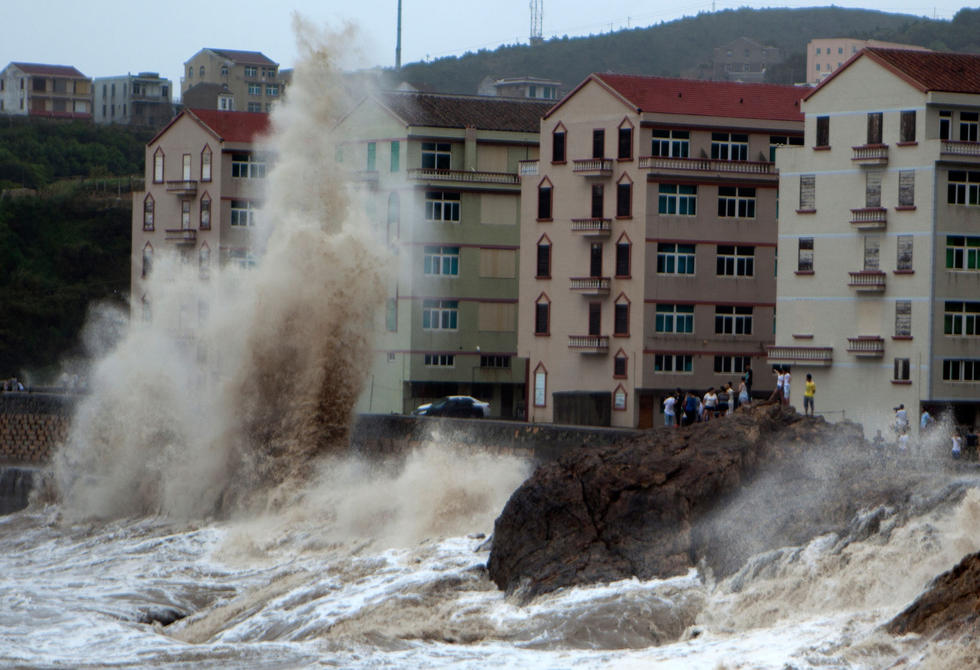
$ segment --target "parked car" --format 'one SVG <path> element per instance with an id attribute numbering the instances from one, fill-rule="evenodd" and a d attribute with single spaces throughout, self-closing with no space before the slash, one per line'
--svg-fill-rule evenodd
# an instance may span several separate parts
<path id="1" fill-rule="evenodd" d="M 455 395 L 456 396 L 447 396 L 433 402 L 421 405 L 414 411 L 414 415 L 474 418 L 483 418 L 489 416 L 490 410 L 489 403 L 472 397 Z"/>

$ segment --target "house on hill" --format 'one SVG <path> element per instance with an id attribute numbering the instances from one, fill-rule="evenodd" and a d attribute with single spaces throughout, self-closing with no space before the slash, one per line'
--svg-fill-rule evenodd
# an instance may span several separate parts
<path id="1" fill-rule="evenodd" d="M 12 62 L 0 72 L 0 113 L 41 117 L 91 120 L 92 116 L 92 81 L 73 66 Z"/>
<path id="2" fill-rule="evenodd" d="M 770 66 L 783 62 L 785 56 L 781 48 L 764 45 L 748 37 L 741 37 L 733 41 L 713 49 L 712 62 L 712 79 L 716 81 L 731 81 L 760 83 L 764 81 L 766 71 Z"/>
<path id="3" fill-rule="evenodd" d="M 275 103 L 282 99 L 287 82 L 280 74 L 278 64 L 260 52 L 209 48 L 203 48 L 184 63 L 184 76 L 181 80 L 182 95 L 197 85 L 203 83 L 227 87 L 231 97 L 214 95 L 215 109 L 227 111 L 270 112 Z M 210 91 L 206 100 L 211 101 Z M 222 104 L 232 105 L 224 108 Z"/>

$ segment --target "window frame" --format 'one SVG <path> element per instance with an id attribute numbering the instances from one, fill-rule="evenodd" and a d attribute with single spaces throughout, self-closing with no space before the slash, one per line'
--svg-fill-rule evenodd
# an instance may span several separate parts
<path id="1" fill-rule="evenodd" d="M 749 149 L 749 133 L 719 132 L 711 132 L 710 158 L 713 160 L 734 161 L 747 161 Z"/>
<path id="2" fill-rule="evenodd" d="M 567 145 L 567 130 L 560 122 L 552 132 L 552 157 L 551 162 L 554 164 L 562 164 L 566 163 Z"/>
<path id="3" fill-rule="evenodd" d="M 425 209 L 424 214 L 426 222 L 433 223 L 451 223 L 455 224 L 461 222 L 461 194 L 457 192 L 443 191 L 425 191 Z"/>
<path id="4" fill-rule="evenodd" d="M 459 330 L 459 300 L 431 299 L 422 300 L 422 331 L 442 331 L 455 332 Z"/>
<path id="5" fill-rule="evenodd" d="M 423 245 L 423 275 L 427 277 L 447 277 L 454 278 L 459 276 L 460 256 L 460 246 Z"/>
<path id="6" fill-rule="evenodd" d="M 696 243 L 657 242 L 656 271 L 657 275 L 674 276 L 694 276 L 696 272 Z"/>
<path id="7" fill-rule="evenodd" d="M 689 354 L 654 353 L 654 373 L 669 374 L 693 374 L 693 356 Z M 669 366 L 666 364 L 669 360 Z"/>
<path id="8" fill-rule="evenodd" d="M 553 194 L 554 188 L 550 180 L 544 178 L 538 185 L 537 221 L 553 221 Z"/>
<path id="9" fill-rule="evenodd" d="M 657 303 L 655 307 L 655 332 L 663 334 L 677 334 L 694 335 L 694 327 L 695 305 L 684 303 Z"/>
<path id="10" fill-rule="evenodd" d="M 830 143 L 829 134 L 830 128 L 829 126 L 830 118 L 827 114 L 823 116 L 817 116 L 815 122 L 815 147 L 822 148 L 830 148 Z"/>
<path id="11" fill-rule="evenodd" d="M 550 240 L 547 236 L 543 236 L 536 242 L 536 279 L 551 279 L 552 249 L 552 244 Z"/>
<path id="12" fill-rule="evenodd" d="M 682 216 L 693 217 L 697 215 L 698 184 L 658 183 L 658 214 L 668 216 Z"/>
<path id="13" fill-rule="evenodd" d="M 534 317 L 534 332 L 535 336 L 550 336 L 550 310 L 551 302 L 547 295 L 542 293 L 535 301 L 534 306 L 535 310 Z"/>
<path id="14" fill-rule="evenodd" d="M 755 255 L 755 245 L 732 245 L 716 245 L 716 275 L 722 277 L 754 277 Z"/>
<path id="15" fill-rule="evenodd" d="M 943 334 L 952 337 L 975 337 L 980 336 L 980 301 L 958 300 L 956 301 L 944 301 L 943 324 Z"/>
<path id="16" fill-rule="evenodd" d="M 452 160 L 452 143 L 448 142 L 432 142 L 421 142 L 421 169 L 428 169 L 446 171 L 451 170 Z"/>
<path id="17" fill-rule="evenodd" d="M 750 305 L 715 305 L 715 327 L 714 331 L 716 335 L 751 336 L 753 329 L 754 307 Z"/>
<path id="18" fill-rule="evenodd" d="M 655 129 L 651 130 L 651 156 L 665 158 L 690 158 L 690 131 L 675 129 Z"/>
<path id="19" fill-rule="evenodd" d="M 245 228 L 254 227 L 255 223 L 255 212 L 257 208 L 253 204 L 250 200 L 240 199 L 242 200 L 234 199 L 230 201 L 229 211 L 230 215 L 230 226 L 237 228 Z"/>
<path id="20" fill-rule="evenodd" d="M 728 218 L 751 219 L 756 218 L 757 191 L 756 187 L 736 186 L 718 186 L 718 218 Z"/>

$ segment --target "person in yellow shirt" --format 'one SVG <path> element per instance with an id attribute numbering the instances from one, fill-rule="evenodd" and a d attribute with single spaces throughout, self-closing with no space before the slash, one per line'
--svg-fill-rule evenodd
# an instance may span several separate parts
<path id="1" fill-rule="evenodd" d="M 805 415 L 813 416 L 814 412 L 814 407 L 815 385 L 811 374 L 807 373 L 804 388 L 804 411 Z"/>

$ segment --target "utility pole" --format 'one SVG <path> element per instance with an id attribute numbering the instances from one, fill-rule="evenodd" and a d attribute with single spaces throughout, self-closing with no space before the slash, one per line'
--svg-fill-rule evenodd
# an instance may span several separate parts
<path id="1" fill-rule="evenodd" d="M 530 30 L 529 41 L 531 45 L 540 44 L 543 40 L 543 0 L 530 0 L 529 6 L 530 8 Z"/>
<path id="2" fill-rule="evenodd" d="M 402 0 L 398 0 L 397 9 L 397 39 L 396 43 L 395 66 L 396 70 L 400 70 L 401 64 L 401 39 L 402 27 L 401 23 L 402 15 Z"/>

